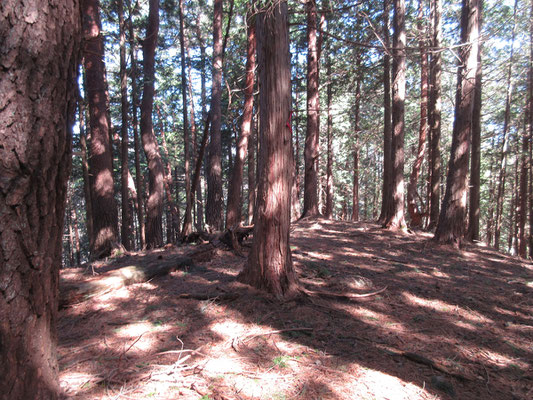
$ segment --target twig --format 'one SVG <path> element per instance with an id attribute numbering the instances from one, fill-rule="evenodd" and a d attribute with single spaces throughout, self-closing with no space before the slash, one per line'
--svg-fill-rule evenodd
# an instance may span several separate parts
<path id="1" fill-rule="evenodd" d="M 122 352 L 118 359 L 119 361 L 120 362 L 123 356 L 139 341 L 145 333 L 147 333 L 148 332 L 143 332 L 142 334 L 137 337 L 137 338 L 126 350 Z"/>

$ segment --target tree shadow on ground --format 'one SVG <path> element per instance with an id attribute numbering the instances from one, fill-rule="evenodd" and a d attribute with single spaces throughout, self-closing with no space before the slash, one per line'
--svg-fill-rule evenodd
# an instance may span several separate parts
<path id="1" fill-rule="evenodd" d="M 291 237 L 294 262 L 302 285 L 316 291 L 366 293 L 387 286 L 387 290 L 376 296 L 350 301 L 305 297 L 282 303 L 234 280 L 245 260 L 223 250 L 212 260 L 152 281 L 102 295 L 62 311 L 59 325 L 61 380 L 71 398 L 152 398 L 273 399 L 292 398 L 309 399 L 400 398 L 527 399 L 533 392 L 533 352 L 532 287 L 533 277 L 531 265 L 482 247 L 468 246 L 460 251 L 434 246 L 423 234 L 405 235 L 382 230 L 375 224 L 308 220 L 295 224 Z M 154 257 L 171 258 L 183 253 L 183 249 L 174 248 L 163 251 L 141 254 L 102 265 L 101 269 L 146 262 Z M 212 299 L 198 301 L 183 295 L 211 293 Z M 415 362 L 408 354 L 419 355 L 434 364 Z M 236 298 L 225 300 L 227 293 L 238 294 Z M 444 367 L 448 374 L 434 369 L 435 365 Z"/>

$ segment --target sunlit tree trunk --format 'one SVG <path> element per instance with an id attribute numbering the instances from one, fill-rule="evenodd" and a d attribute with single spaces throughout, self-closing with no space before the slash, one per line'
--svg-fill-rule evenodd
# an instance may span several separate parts
<path id="1" fill-rule="evenodd" d="M 249 225 L 253 224 L 255 207 L 256 197 L 256 161 L 255 157 L 256 149 L 256 134 L 257 130 L 252 126 L 248 143 L 248 152 L 247 150 L 248 158 L 247 162 L 248 164 L 248 224 Z"/>
<path id="2" fill-rule="evenodd" d="M 164 188 L 164 171 L 158 144 L 153 129 L 152 115 L 153 107 L 154 88 L 155 70 L 154 66 L 159 26 L 159 0 L 149 0 L 149 10 L 148 23 L 146 31 L 146 36 L 143 42 L 144 66 L 144 77 L 143 94 L 141 108 L 141 121 L 140 126 L 142 142 L 148 165 L 149 173 L 149 194 L 146 209 L 147 218 L 146 223 L 146 247 L 151 248 L 161 247 L 163 243 L 162 221 Z"/>
<path id="3" fill-rule="evenodd" d="M 469 153 L 474 100 L 477 65 L 477 59 L 479 40 L 479 24 L 480 0 L 463 0 L 461 19 L 461 40 L 462 46 L 459 55 L 459 64 L 457 76 L 457 86 L 455 112 L 452 141 L 451 153 L 448 170 L 445 195 L 435 235 L 435 240 L 440 243 L 459 245 L 465 234 L 466 201 L 468 186 L 468 175 Z"/>
<path id="4" fill-rule="evenodd" d="M 296 292 L 296 280 L 289 242 L 290 216 L 290 197 L 292 181 L 292 150 L 290 129 L 287 125 L 290 113 L 291 96 L 287 15 L 287 2 L 279 1 L 257 15 L 257 38 L 260 87 L 259 106 L 261 116 L 260 131 L 261 141 L 258 196 L 252 248 L 245 266 L 239 277 L 241 281 L 269 292 L 279 298 L 290 296 Z"/>
<path id="5" fill-rule="evenodd" d="M 392 119 L 392 125 L 393 131 L 392 135 L 391 148 L 392 171 L 391 180 L 391 190 L 389 202 L 385 220 L 383 226 L 390 229 L 401 229 L 405 227 L 404 210 L 404 180 L 403 176 L 404 168 L 404 139 L 405 129 L 404 125 L 405 103 L 405 87 L 406 83 L 405 79 L 406 61 L 405 47 L 406 43 L 405 16 L 405 0 L 394 0 L 394 21 L 393 54 Z"/>
<path id="6" fill-rule="evenodd" d="M 80 2 L 59 0 L 34 1 L 1 0 L 0 5 L 0 63 L 1 67 L 0 80 L 1 95 L 0 120 L 0 320 L 0 399 L 6 400 L 46 399 L 55 400 L 61 396 L 58 378 L 57 349 L 58 289 L 68 177 L 71 169 L 71 148 L 76 99 L 76 89 L 81 37 Z"/>

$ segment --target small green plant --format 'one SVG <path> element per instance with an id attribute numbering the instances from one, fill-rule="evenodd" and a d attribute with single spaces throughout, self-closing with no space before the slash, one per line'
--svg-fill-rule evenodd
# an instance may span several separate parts
<path id="1" fill-rule="evenodd" d="M 198 399 L 200 400 L 213 400 L 207 395 L 203 395 L 203 396 Z"/>
<path id="2" fill-rule="evenodd" d="M 287 367 L 287 361 L 291 359 L 290 358 L 289 356 L 278 356 L 273 359 L 273 364 L 278 367 L 280 368 L 284 368 Z"/>

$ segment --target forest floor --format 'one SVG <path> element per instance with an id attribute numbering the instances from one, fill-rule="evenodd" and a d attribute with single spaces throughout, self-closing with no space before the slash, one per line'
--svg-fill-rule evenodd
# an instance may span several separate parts
<path id="1" fill-rule="evenodd" d="M 291 235 L 291 249 L 300 284 L 308 290 L 360 294 L 387 289 L 376 295 L 352 300 L 306 296 L 283 303 L 235 280 L 246 259 L 229 251 L 217 249 L 213 258 L 143 283 L 135 284 L 95 296 L 59 311 L 59 356 L 61 385 L 69 399 L 192 399 L 196 400 L 261 399 L 533 399 L 533 264 L 498 252 L 481 245 L 471 245 L 459 250 L 434 245 L 426 233 L 396 233 L 380 229 L 376 224 L 318 220 L 303 220 L 294 225 Z M 171 260 L 191 250 L 191 245 L 136 253 L 95 263 L 88 268 L 62 270 L 61 280 L 73 282 L 94 279 L 93 275 L 125 266 Z"/>

